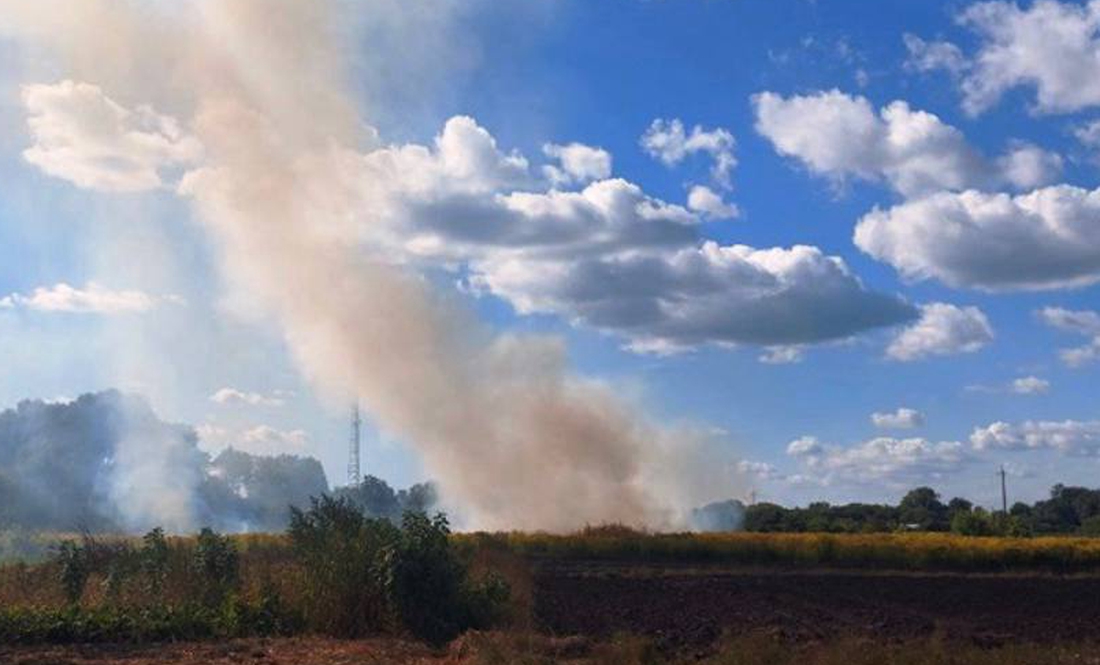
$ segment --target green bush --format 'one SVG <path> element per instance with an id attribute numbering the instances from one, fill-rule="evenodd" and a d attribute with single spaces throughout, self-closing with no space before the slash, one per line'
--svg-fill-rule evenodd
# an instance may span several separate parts
<path id="1" fill-rule="evenodd" d="M 239 557 L 235 546 L 229 537 L 220 535 L 209 528 L 202 528 L 196 540 L 193 562 L 193 566 L 198 578 L 198 583 L 203 604 L 209 607 L 219 607 L 231 592 L 235 590 L 239 581 Z"/>
<path id="2" fill-rule="evenodd" d="M 86 584 L 91 572 L 86 550 L 74 541 L 64 541 L 58 545 L 55 559 L 59 566 L 60 581 L 67 601 L 71 604 L 75 604 L 79 602 L 83 595 Z"/>
<path id="3" fill-rule="evenodd" d="M 319 499 L 312 499 L 312 506 L 307 512 L 292 507 L 288 535 L 296 557 L 302 565 L 304 581 L 305 617 L 312 628 L 320 632 L 342 637 L 356 637 L 390 628 L 394 621 L 386 597 L 385 576 L 378 553 L 396 541 L 398 530 L 386 520 L 365 518 L 361 511 L 348 500 L 324 496 Z"/>
<path id="4" fill-rule="evenodd" d="M 313 630 L 342 637 L 353 637 L 400 627 L 431 644 L 443 643 L 472 627 L 483 627 L 499 616 L 508 597 L 507 585 L 498 579 L 472 584 L 466 566 L 451 544 L 448 520 L 441 514 L 432 519 L 421 513 L 406 513 L 399 528 L 386 520 L 366 518 L 358 507 L 345 499 L 322 498 L 313 500 L 309 511 L 293 509 L 288 536 L 303 569 L 306 599 L 305 616 Z"/>

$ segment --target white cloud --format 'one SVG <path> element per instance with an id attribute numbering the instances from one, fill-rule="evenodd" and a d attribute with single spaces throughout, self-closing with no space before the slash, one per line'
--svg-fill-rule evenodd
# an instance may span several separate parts
<path id="1" fill-rule="evenodd" d="M 893 412 L 876 412 L 871 415 L 871 421 L 877 427 L 887 429 L 910 429 L 918 427 L 924 424 L 924 416 L 920 411 L 910 408 L 901 407 Z"/>
<path id="2" fill-rule="evenodd" d="M 510 303 L 520 313 L 547 313 L 624 338 L 631 349 L 665 353 L 712 343 L 788 346 L 848 337 L 868 329 L 904 323 L 916 317 L 915 309 L 899 298 L 866 290 L 842 260 L 807 246 L 761 249 L 740 245 L 723 246 L 701 238 L 698 213 L 648 196 L 638 185 L 616 178 L 597 180 L 576 191 L 533 191 L 520 154 L 502 155 L 490 134 L 468 119 L 451 119 L 434 149 L 413 145 L 386 147 L 348 161 L 347 181 L 366 187 L 376 227 L 371 236 L 388 238 L 387 254 L 447 267 L 465 267 L 464 283 L 472 292 L 492 294 Z M 451 153 L 477 152 L 485 173 L 474 168 L 444 173 L 444 144 Z M 464 130 L 451 137 L 456 121 Z"/>
<path id="3" fill-rule="evenodd" d="M 1068 185 L 1058 185 L 1015 196 L 968 191 L 960 193 L 942 193 L 867 214 L 857 224 L 853 240 L 862 251 L 897 268 L 907 279 L 935 278 L 951 286 L 976 288 L 993 291 L 1049 289 L 1088 285 L 1100 280 L 1100 189 L 1091 191 Z"/>
<path id="4" fill-rule="evenodd" d="M 1010 388 L 1013 393 L 1026 395 L 1041 394 L 1048 392 L 1051 385 L 1049 381 L 1033 376 L 1016 378 L 1011 384 Z"/>
<path id="5" fill-rule="evenodd" d="M 14 309 L 19 308 L 45 312 L 87 313 L 106 314 L 137 313 L 149 311 L 162 302 L 182 302 L 177 296 L 155 297 L 137 290 L 113 290 L 93 282 L 88 282 L 83 288 L 73 287 L 65 283 L 60 283 L 47 287 L 37 287 L 29 294 L 11 294 L 0 299 L 0 308 Z"/>
<path id="6" fill-rule="evenodd" d="M 206 423 L 195 427 L 201 448 L 209 452 L 217 452 L 228 447 L 259 455 L 295 454 L 296 455 L 309 454 L 313 446 L 311 437 L 303 429 L 283 430 L 264 424 L 242 429 L 233 429 L 210 423 Z"/>
<path id="7" fill-rule="evenodd" d="M 1001 421 L 995 422 L 985 427 L 975 428 L 970 437 L 971 445 L 977 450 L 998 449 L 1018 451 L 1022 450 L 1051 449 L 1070 455 L 1097 455 L 1100 451 L 1100 421 L 1086 421 L 1067 420 L 1063 421 L 1028 421 L 1018 424 L 1012 424 Z"/>
<path id="8" fill-rule="evenodd" d="M 567 145 L 547 144 L 543 146 L 544 154 L 560 161 L 560 167 L 551 165 L 544 166 L 544 172 L 551 181 L 556 184 L 581 183 L 609 178 L 612 172 L 612 156 L 605 150 L 578 143 L 571 143 Z"/>
<path id="9" fill-rule="evenodd" d="M 819 456 L 824 452 L 824 448 L 816 437 L 808 436 L 804 436 L 790 442 L 786 449 L 787 454 L 792 457 L 810 460 Z"/>
<path id="10" fill-rule="evenodd" d="M 785 98 L 773 92 L 763 92 L 753 96 L 757 131 L 770 140 L 779 154 L 798 159 L 813 173 L 840 183 L 851 178 L 886 182 L 904 196 L 918 196 L 937 191 L 992 187 L 1001 184 L 1029 187 L 1050 182 L 1061 170 L 1061 158 L 1026 144 L 1015 145 L 1004 157 L 991 161 L 971 147 L 958 129 L 944 123 L 934 114 L 912 109 L 905 101 L 895 101 L 877 111 L 865 97 L 847 95 L 835 89 L 808 95 Z"/>
<path id="11" fill-rule="evenodd" d="M 788 453 L 809 468 L 826 483 L 836 482 L 909 483 L 938 478 L 956 471 L 971 458 L 963 444 L 951 441 L 932 442 L 922 438 L 906 438 L 878 437 L 850 447 L 826 446 L 811 437 L 804 437 L 788 445 Z"/>
<path id="12" fill-rule="evenodd" d="M 270 395 L 264 395 L 259 393 L 243 391 L 229 387 L 223 387 L 211 395 L 209 399 L 217 404 L 228 405 L 272 406 L 281 406 L 285 404 L 285 400 L 280 392 Z"/>
<path id="13" fill-rule="evenodd" d="M 361 244 L 366 237 L 388 260 L 424 263 L 463 273 L 464 284 L 476 293 L 490 293 L 507 301 L 520 313 L 548 313 L 622 337 L 631 348 L 670 351 L 707 344 L 797 345 L 848 337 L 873 328 L 909 322 L 916 310 L 897 297 L 867 290 L 842 260 L 807 246 L 759 249 L 742 245 L 721 246 L 700 237 L 700 213 L 650 197 L 638 186 L 621 179 L 599 178 L 577 190 L 541 189 L 524 155 L 500 150 L 493 136 L 469 116 L 450 118 L 431 145 L 408 144 L 384 147 L 361 153 L 338 150 L 327 158 L 332 176 L 344 186 L 331 189 L 352 200 L 338 202 L 370 213 L 328 217 L 316 232 Z M 656 123 L 645 142 L 670 164 L 699 151 L 713 156 L 718 179 L 732 168 L 733 136 L 724 130 L 683 129 L 682 123 Z M 561 173 L 572 181 L 606 176 L 611 161 L 587 147 L 571 144 L 547 149 L 562 163 Z M 99 137 L 112 150 L 130 153 L 131 135 L 119 131 Z M 186 195 L 203 175 L 193 173 L 184 177 L 179 190 Z M 98 99 L 107 108 L 113 108 L 96 88 L 67 84 Z M 80 142 L 80 126 L 64 125 L 65 142 Z M 695 195 L 695 204 L 707 203 L 711 214 L 728 211 Z M 172 126 L 167 119 L 155 116 L 166 133 Z"/>
<path id="14" fill-rule="evenodd" d="M 906 68 L 912 71 L 927 72 L 938 70 L 945 70 L 954 75 L 958 75 L 966 69 L 968 65 L 967 61 L 960 48 L 954 44 L 944 41 L 928 42 L 915 35 L 906 33 L 903 38 L 908 54 L 905 64 Z"/>
<path id="15" fill-rule="evenodd" d="M 1056 153 L 1050 152 L 1028 143 L 1016 143 L 1009 152 L 997 159 L 996 163 L 1006 182 L 1018 189 L 1028 189 L 1042 186 L 1051 183 L 1056 176 L 1061 173 L 1064 164 L 1062 157 Z"/>
<path id="16" fill-rule="evenodd" d="M 679 119 L 668 120 L 655 119 L 640 139 L 641 147 L 650 155 L 668 166 L 675 166 L 692 154 L 701 152 L 710 155 L 714 162 L 711 172 L 712 177 L 718 185 L 728 188 L 730 184 L 730 176 L 737 163 L 734 153 L 736 142 L 732 133 L 722 128 L 707 130 L 699 125 L 694 126 L 690 134 L 686 132 L 683 122 Z"/>
<path id="17" fill-rule="evenodd" d="M 67 180 L 82 188 L 119 192 L 133 192 L 161 187 L 163 170 L 194 163 L 201 157 L 202 149 L 197 140 L 185 133 L 175 119 L 157 113 L 147 106 L 127 109 L 106 96 L 99 87 L 85 83 L 63 81 L 52 85 L 40 84 L 24 86 L 22 93 L 23 102 L 28 112 L 28 126 L 34 143 L 22 153 L 25 159 L 50 175 Z"/>
<path id="18" fill-rule="evenodd" d="M 1092 150 L 1100 149 L 1100 119 L 1095 119 L 1079 125 L 1073 129 L 1073 134 L 1083 146 Z"/>
<path id="19" fill-rule="evenodd" d="M 795 364 L 801 362 L 803 358 L 803 348 L 798 346 L 774 346 L 766 349 L 758 358 L 759 361 L 766 364 Z"/>
<path id="20" fill-rule="evenodd" d="M 708 187 L 701 185 L 696 185 L 691 188 L 688 195 L 687 204 L 688 209 L 715 220 L 736 218 L 741 214 L 736 205 L 725 201 L 720 195 Z"/>
<path id="21" fill-rule="evenodd" d="M 932 303 L 921 306 L 921 317 L 917 322 L 901 331 L 890 344 L 887 350 L 888 357 L 900 361 L 912 361 L 932 356 L 977 352 L 993 340 L 994 334 L 986 316 L 977 307 L 960 307 L 944 303 Z"/>
<path id="22" fill-rule="evenodd" d="M 1071 367 L 1080 367 L 1093 361 L 1100 360 L 1100 313 L 1087 310 L 1068 310 L 1063 308 L 1047 307 L 1036 313 L 1046 324 L 1059 329 L 1092 337 L 1091 341 L 1081 346 L 1061 349 L 1059 353 L 1063 363 Z"/>
<path id="23" fill-rule="evenodd" d="M 1063 330 L 1088 335 L 1100 335 L 1100 313 L 1089 310 L 1071 310 L 1055 307 L 1048 307 L 1036 312 L 1040 319 L 1050 326 Z"/>
<path id="24" fill-rule="evenodd" d="M 1013 2 L 984 2 L 972 5 L 960 15 L 960 22 L 976 31 L 982 42 L 970 61 L 970 69 L 961 82 L 965 110 L 972 114 L 981 113 L 993 105 L 1010 89 L 1021 86 L 1035 87 L 1036 111 L 1044 113 L 1065 113 L 1100 105 L 1100 77 L 1095 76 L 1100 67 L 1100 1 L 1092 0 L 1084 4 L 1041 0 L 1023 8 Z"/>
<path id="25" fill-rule="evenodd" d="M 740 474 L 753 477 L 760 480 L 777 480 L 782 478 L 782 474 L 772 465 L 767 463 L 744 460 L 737 462 L 737 469 Z"/>

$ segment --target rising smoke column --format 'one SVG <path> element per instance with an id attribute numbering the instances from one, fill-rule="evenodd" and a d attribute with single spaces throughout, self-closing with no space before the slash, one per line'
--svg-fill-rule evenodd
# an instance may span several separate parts
<path id="1" fill-rule="evenodd" d="M 606 521 L 672 526 L 682 511 L 717 487 L 700 469 L 723 476 L 721 465 L 702 463 L 694 434 L 657 427 L 609 387 L 570 374 L 560 339 L 494 335 L 409 268 L 390 262 L 371 236 L 381 232 L 369 183 L 362 182 L 362 144 L 368 139 L 341 66 L 342 38 L 334 29 L 335 3 L 251 0 L 201 0 L 181 7 L 151 2 L 49 1 L 39 10 L 0 0 L 0 9 L 37 44 L 48 43 L 67 59 L 71 74 L 137 103 L 156 101 L 180 116 L 203 148 L 202 163 L 181 177 L 177 191 L 193 202 L 197 219 L 215 242 L 228 287 L 245 294 L 280 326 L 303 372 L 334 401 L 356 394 L 379 428 L 414 445 L 448 500 L 459 505 L 474 526 L 562 529 Z M 88 39 L 87 26 L 58 19 L 68 11 L 90 19 L 115 39 Z M 162 80 L 152 80 L 144 70 L 150 62 L 170 67 Z"/>

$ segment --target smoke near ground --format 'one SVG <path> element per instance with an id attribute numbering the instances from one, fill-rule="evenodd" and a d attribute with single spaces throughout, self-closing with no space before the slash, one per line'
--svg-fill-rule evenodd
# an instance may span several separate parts
<path id="1" fill-rule="evenodd" d="M 0 529 L 17 528 L 40 530 L 111 532 L 139 532 L 158 526 L 183 533 L 207 525 L 234 531 L 281 529 L 286 523 L 289 505 L 308 505 L 309 498 L 329 491 L 328 484 L 318 460 L 293 456 L 256 456 L 228 448 L 213 458 L 198 448 L 198 439 L 192 427 L 162 421 L 143 398 L 112 391 L 83 395 L 70 402 L 23 401 L 15 408 L 0 412 Z"/>
<path id="2" fill-rule="evenodd" d="M 75 132 L 94 133 L 97 143 L 136 142 L 123 177 L 107 180 L 113 190 L 176 186 L 217 249 L 227 289 L 280 327 L 303 373 L 335 404 L 357 397 L 381 431 L 415 446 L 429 475 L 438 481 L 446 502 L 459 507 L 468 525 L 483 528 L 537 528 L 557 530 L 610 521 L 664 527 L 683 524 L 689 507 L 728 492 L 729 468 L 704 456 L 705 438 L 696 432 L 658 426 L 616 389 L 571 373 L 561 339 L 494 334 L 434 287 L 428 279 L 384 251 L 383 204 L 364 180 L 363 151 L 376 138 L 361 116 L 341 65 L 352 45 L 339 29 L 342 3 L 250 0 L 202 0 L 185 4 L 131 1 L 57 0 L 31 4 L 16 0 L 0 0 L 0 20 L 11 34 L 59 59 L 66 113 L 38 117 L 47 138 L 61 137 L 60 154 L 47 146 L 34 157 L 50 173 L 93 188 L 101 154 L 80 155 L 65 139 Z M 123 467 L 85 495 L 141 507 L 145 513 L 127 517 L 139 522 L 193 519 L 207 479 L 180 468 L 178 443 L 123 433 L 113 457 Z M 402 11 L 398 5 L 366 3 L 361 11 Z"/>

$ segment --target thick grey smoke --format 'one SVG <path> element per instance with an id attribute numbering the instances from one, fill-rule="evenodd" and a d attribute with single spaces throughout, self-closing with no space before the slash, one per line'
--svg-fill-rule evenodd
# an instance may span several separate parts
<path id="1" fill-rule="evenodd" d="M 201 0 L 187 4 L 129 1 L 52 0 L 33 4 L 0 0 L 0 18 L 36 48 L 46 45 L 63 58 L 65 76 L 100 86 L 105 94 L 128 105 L 148 104 L 178 118 L 203 148 L 201 160 L 180 179 L 179 193 L 193 202 L 197 218 L 215 243 L 229 288 L 246 297 L 280 325 L 301 368 L 322 392 L 337 402 L 355 394 L 381 429 L 414 445 L 448 501 L 459 506 L 472 526 L 563 529 L 610 520 L 666 527 L 680 522 L 684 509 L 728 489 L 728 468 L 703 459 L 699 435 L 657 426 L 610 387 L 571 374 L 559 339 L 495 335 L 436 291 L 426 279 L 387 258 L 378 239 L 380 207 L 359 163 L 371 133 L 365 129 L 342 67 L 350 46 L 337 27 L 338 3 L 255 0 Z M 139 453 L 132 458 L 135 473 L 158 485 L 161 480 Z M 131 502 L 151 489 L 135 483 L 115 491 Z M 382 3 L 363 3 L 362 11 L 383 10 Z"/>

